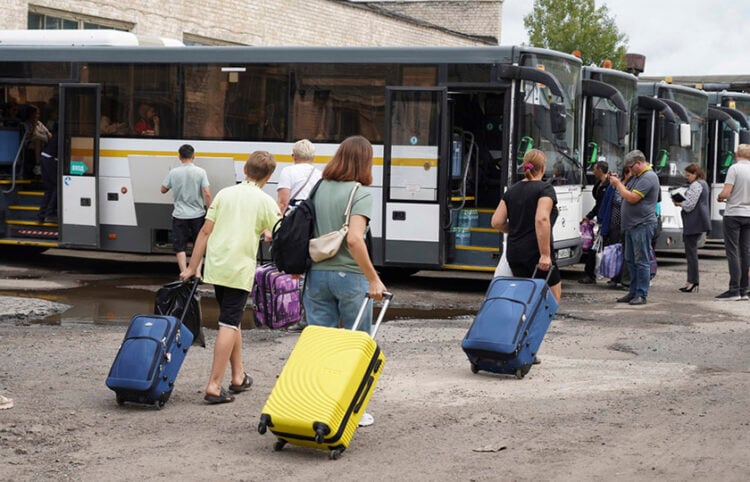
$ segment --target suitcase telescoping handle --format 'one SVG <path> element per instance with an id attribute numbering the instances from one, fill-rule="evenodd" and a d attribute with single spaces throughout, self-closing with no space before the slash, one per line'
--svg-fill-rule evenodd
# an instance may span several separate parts
<path id="1" fill-rule="evenodd" d="M 378 329 L 383 319 L 390 303 L 393 297 L 393 294 L 389 292 L 383 292 L 383 304 L 382 306 L 375 324 L 371 329 L 370 335 L 374 340 Z M 365 294 L 365 297 L 352 329 L 355 332 L 358 328 L 364 315 L 364 312 L 368 304 L 371 300 L 369 294 Z"/>
<path id="2" fill-rule="evenodd" d="M 186 299 L 185 306 L 179 321 L 183 323 L 188 311 L 190 304 L 190 302 L 196 294 L 198 286 L 201 282 L 200 279 L 194 276 L 184 281 L 184 283 L 193 283 L 189 297 Z"/>

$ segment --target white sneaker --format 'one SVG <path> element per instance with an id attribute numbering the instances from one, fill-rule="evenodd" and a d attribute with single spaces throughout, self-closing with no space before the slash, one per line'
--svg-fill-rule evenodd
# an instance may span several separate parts
<path id="1" fill-rule="evenodd" d="M 13 399 L 8 398 L 4 396 L 0 395 L 0 410 L 9 409 L 13 407 L 14 405 Z"/>
<path id="2" fill-rule="evenodd" d="M 360 427 L 364 427 L 372 425 L 374 422 L 374 417 L 370 414 L 366 412 L 362 415 L 361 421 L 360 419 L 359 425 Z"/>

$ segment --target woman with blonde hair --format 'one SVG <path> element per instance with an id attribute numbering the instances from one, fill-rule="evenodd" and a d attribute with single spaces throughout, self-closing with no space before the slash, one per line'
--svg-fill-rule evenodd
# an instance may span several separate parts
<path id="1" fill-rule="evenodd" d="M 542 150 L 532 149 L 524 155 L 522 167 L 524 172 L 524 179 L 511 186 L 504 194 L 491 220 L 492 227 L 508 234 L 507 253 L 507 260 L 514 276 L 544 278 L 549 274 L 548 284 L 555 298 L 559 301 L 561 297 L 561 278 L 553 256 L 553 247 L 552 228 L 558 216 L 556 193 L 552 185 L 542 180 L 546 167 L 546 156 Z"/>

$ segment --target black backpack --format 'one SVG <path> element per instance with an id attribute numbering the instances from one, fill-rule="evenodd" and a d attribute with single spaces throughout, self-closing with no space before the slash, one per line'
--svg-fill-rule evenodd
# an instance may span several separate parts
<path id="1" fill-rule="evenodd" d="M 274 226 L 272 238 L 271 253 L 273 262 L 279 270 L 289 274 L 305 274 L 313 264 L 308 249 L 310 239 L 314 238 L 315 220 L 315 212 L 313 197 L 322 180 L 317 182 L 306 199 L 299 202 L 281 219 Z"/>

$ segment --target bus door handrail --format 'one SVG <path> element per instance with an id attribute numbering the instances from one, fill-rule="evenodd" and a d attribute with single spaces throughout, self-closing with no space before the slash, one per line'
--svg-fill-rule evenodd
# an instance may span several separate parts
<path id="1" fill-rule="evenodd" d="M 474 154 L 474 150 L 476 146 L 474 134 L 471 132 L 462 130 L 460 134 L 466 139 L 470 141 L 470 146 L 465 158 L 464 168 L 461 180 L 460 192 L 461 202 L 459 206 L 451 209 L 451 211 L 459 211 L 464 208 L 466 201 L 466 190 L 470 165 Z M 477 154 L 477 162 L 475 178 L 478 178 L 478 169 L 479 165 L 478 160 L 478 152 Z M 450 217 L 448 226 L 446 228 L 450 227 L 452 223 L 452 217 Z M 476 186 L 475 188 L 475 197 L 476 195 Z"/>
<path id="2" fill-rule="evenodd" d="M 16 182 L 16 166 L 19 160 L 21 154 L 27 141 L 29 131 L 24 123 L 19 124 L 22 126 L 24 130 L 22 138 L 14 160 L 11 166 L 11 183 L 10 187 L 6 190 L 1 191 L 3 194 L 7 194 L 11 193 L 15 190 Z"/>

